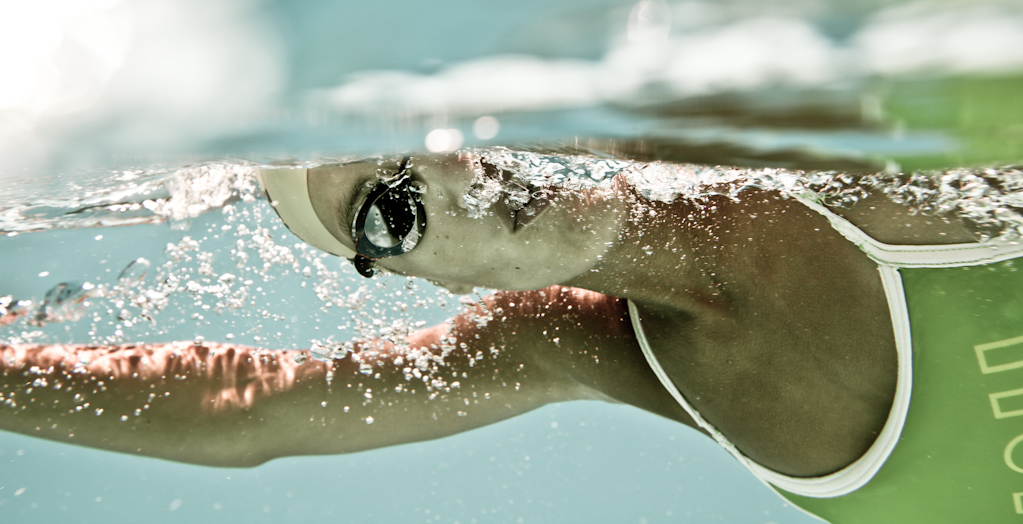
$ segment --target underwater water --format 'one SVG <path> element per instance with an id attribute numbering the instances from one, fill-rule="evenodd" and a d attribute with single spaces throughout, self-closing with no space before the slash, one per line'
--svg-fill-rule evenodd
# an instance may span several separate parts
<path id="1" fill-rule="evenodd" d="M 108 0 L 68 5 L 52 2 L 18 12 L 3 4 L 23 33 L 7 32 L 33 51 L 23 60 L 0 51 L 5 86 L 0 93 L 0 342 L 107 344 L 191 340 L 230 342 L 266 348 L 310 348 L 324 359 L 353 337 L 396 336 L 442 321 L 479 296 L 456 297 L 425 282 L 392 275 L 363 280 L 349 265 L 303 244 L 282 225 L 259 193 L 253 174 L 260 164 L 314 165 L 394 152 L 472 150 L 534 181 L 586 188 L 624 170 L 650 199 L 694 198 L 711 181 L 784 190 L 798 184 L 839 200 L 856 196 L 842 185 L 842 173 L 874 173 L 872 180 L 924 209 L 971 217 L 986 234 L 1015 239 L 1022 233 L 1023 79 L 1023 11 L 1017 3 L 623 2 L 416 3 L 398 0 L 359 4 L 263 2 L 141 2 Z M 278 459 L 250 470 L 192 466 L 0 433 L 0 522 L 310 522 L 667 522 L 794 523 L 815 521 L 772 494 L 712 441 L 684 426 L 629 407 L 593 401 L 552 405 L 501 423 L 440 440 L 347 455 Z M 472 196 L 481 207 L 498 196 L 484 188 Z"/>

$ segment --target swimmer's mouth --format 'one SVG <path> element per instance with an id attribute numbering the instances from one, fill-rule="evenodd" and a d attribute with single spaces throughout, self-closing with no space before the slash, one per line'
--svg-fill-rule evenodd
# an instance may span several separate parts
<path id="1" fill-rule="evenodd" d="M 520 208 L 514 211 L 514 221 L 513 232 L 525 226 L 534 220 L 550 205 L 552 196 L 549 190 L 537 190 L 531 188 L 531 198 Z"/>
<path id="2" fill-rule="evenodd" d="M 505 217 L 512 232 L 516 232 L 536 219 L 550 204 L 555 195 L 552 188 L 544 188 L 514 180 L 511 173 L 502 170 L 487 162 L 481 162 L 486 177 L 501 182 L 505 187 L 503 196 L 498 200 L 500 207 L 494 210 Z M 528 199 L 522 198 L 528 195 Z"/>

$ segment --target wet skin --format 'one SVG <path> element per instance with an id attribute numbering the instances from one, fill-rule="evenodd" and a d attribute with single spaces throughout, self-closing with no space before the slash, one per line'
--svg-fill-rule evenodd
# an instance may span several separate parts
<path id="1" fill-rule="evenodd" d="M 474 218 L 461 198 L 476 175 L 470 157 L 455 155 L 414 157 L 411 171 L 414 184 L 420 188 L 422 201 L 427 214 L 427 231 L 414 250 L 403 255 L 379 260 L 376 265 L 394 272 L 426 278 L 454 290 L 466 292 L 473 286 L 510 290 L 533 290 L 565 282 L 591 269 L 617 236 L 624 209 L 616 199 L 598 199 L 591 193 L 556 192 L 551 205 L 525 226 L 515 224 L 515 210 L 500 199 L 482 217 Z M 391 160 L 379 165 L 375 161 L 310 169 L 309 192 L 317 215 L 332 234 L 352 249 L 351 221 L 369 190 L 367 186 L 396 172 L 397 161 Z"/>
<path id="2" fill-rule="evenodd" d="M 692 421 L 655 379 L 635 342 L 624 298 L 636 303 L 652 348 L 685 397 L 748 456 L 783 473 L 808 477 L 836 471 L 862 455 L 885 422 L 895 386 L 896 359 L 888 308 L 875 264 L 804 205 L 769 192 L 747 191 L 739 202 L 722 197 L 665 204 L 640 201 L 621 183 L 610 192 L 559 196 L 526 227 L 516 228 L 499 205 L 490 216 L 472 218 L 459 200 L 475 173 L 466 156 L 416 157 L 413 172 L 428 216 L 425 237 L 412 252 L 375 262 L 388 270 L 438 281 L 459 291 L 473 285 L 504 289 L 487 300 L 486 309 L 466 311 L 443 324 L 412 334 L 409 349 L 372 341 L 356 342 L 354 355 L 331 363 L 284 364 L 295 354 L 221 345 L 120 347 L 2 347 L 0 391 L 21 403 L 0 413 L 0 428 L 88 445 L 203 464 L 254 465 L 278 456 L 352 451 L 443 436 L 504 419 L 551 402 L 578 399 L 613 399 L 692 425 Z M 310 187 L 318 216 L 336 237 L 352 246 L 348 224 L 366 184 L 394 169 L 372 163 L 312 169 Z M 850 219 L 887 243 L 946 243 L 963 235 L 958 226 L 911 216 L 881 200 L 867 200 L 846 212 Z M 152 392 L 173 393 L 124 423 L 114 417 L 78 417 L 68 410 L 76 387 L 26 394 L 26 386 L 38 378 L 78 383 L 77 391 L 91 390 L 91 407 L 129 413 Z M 429 371 L 449 382 L 435 387 L 405 374 L 409 352 L 437 357 Z M 165 362 L 176 376 L 142 374 L 145 362 Z M 893 228 L 888 217 L 904 215 L 913 227 Z M 379 374 L 369 378 L 358 371 L 368 361 Z M 80 373 L 67 372 L 85 357 L 91 364 Z M 372 403 L 362 399 L 366 388 L 374 390 Z M 333 372 L 334 388 L 324 378 Z"/>

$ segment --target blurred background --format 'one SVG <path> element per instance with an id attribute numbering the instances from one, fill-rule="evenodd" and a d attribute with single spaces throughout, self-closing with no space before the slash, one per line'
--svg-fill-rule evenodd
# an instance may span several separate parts
<path id="1" fill-rule="evenodd" d="M 413 149 L 451 150 L 459 146 L 618 139 L 618 152 L 636 156 L 675 156 L 700 162 L 781 165 L 810 153 L 842 157 L 874 165 L 878 159 L 899 159 L 908 168 L 1018 161 L 1021 156 L 1020 76 L 1023 72 L 1023 5 L 1014 0 L 893 2 L 889 0 L 796 0 L 701 2 L 590 0 L 500 2 L 448 0 L 425 3 L 397 0 L 362 2 L 231 0 L 213 3 L 196 0 L 44 0 L 26 3 L 5 0 L 0 6 L 0 156 L 0 176 L 237 157 L 256 161 Z M 611 149 L 606 140 L 588 147 Z"/>

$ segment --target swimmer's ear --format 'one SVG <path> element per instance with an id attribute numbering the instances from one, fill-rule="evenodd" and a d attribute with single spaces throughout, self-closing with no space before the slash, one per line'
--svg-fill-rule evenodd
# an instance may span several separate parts
<path id="1" fill-rule="evenodd" d="M 373 265 L 373 261 L 370 259 L 361 255 L 356 255 L 354 259 L 351 260 L 355 268 L 359 274 L 366 278 L 371 278 L 374 274 Z"/>

